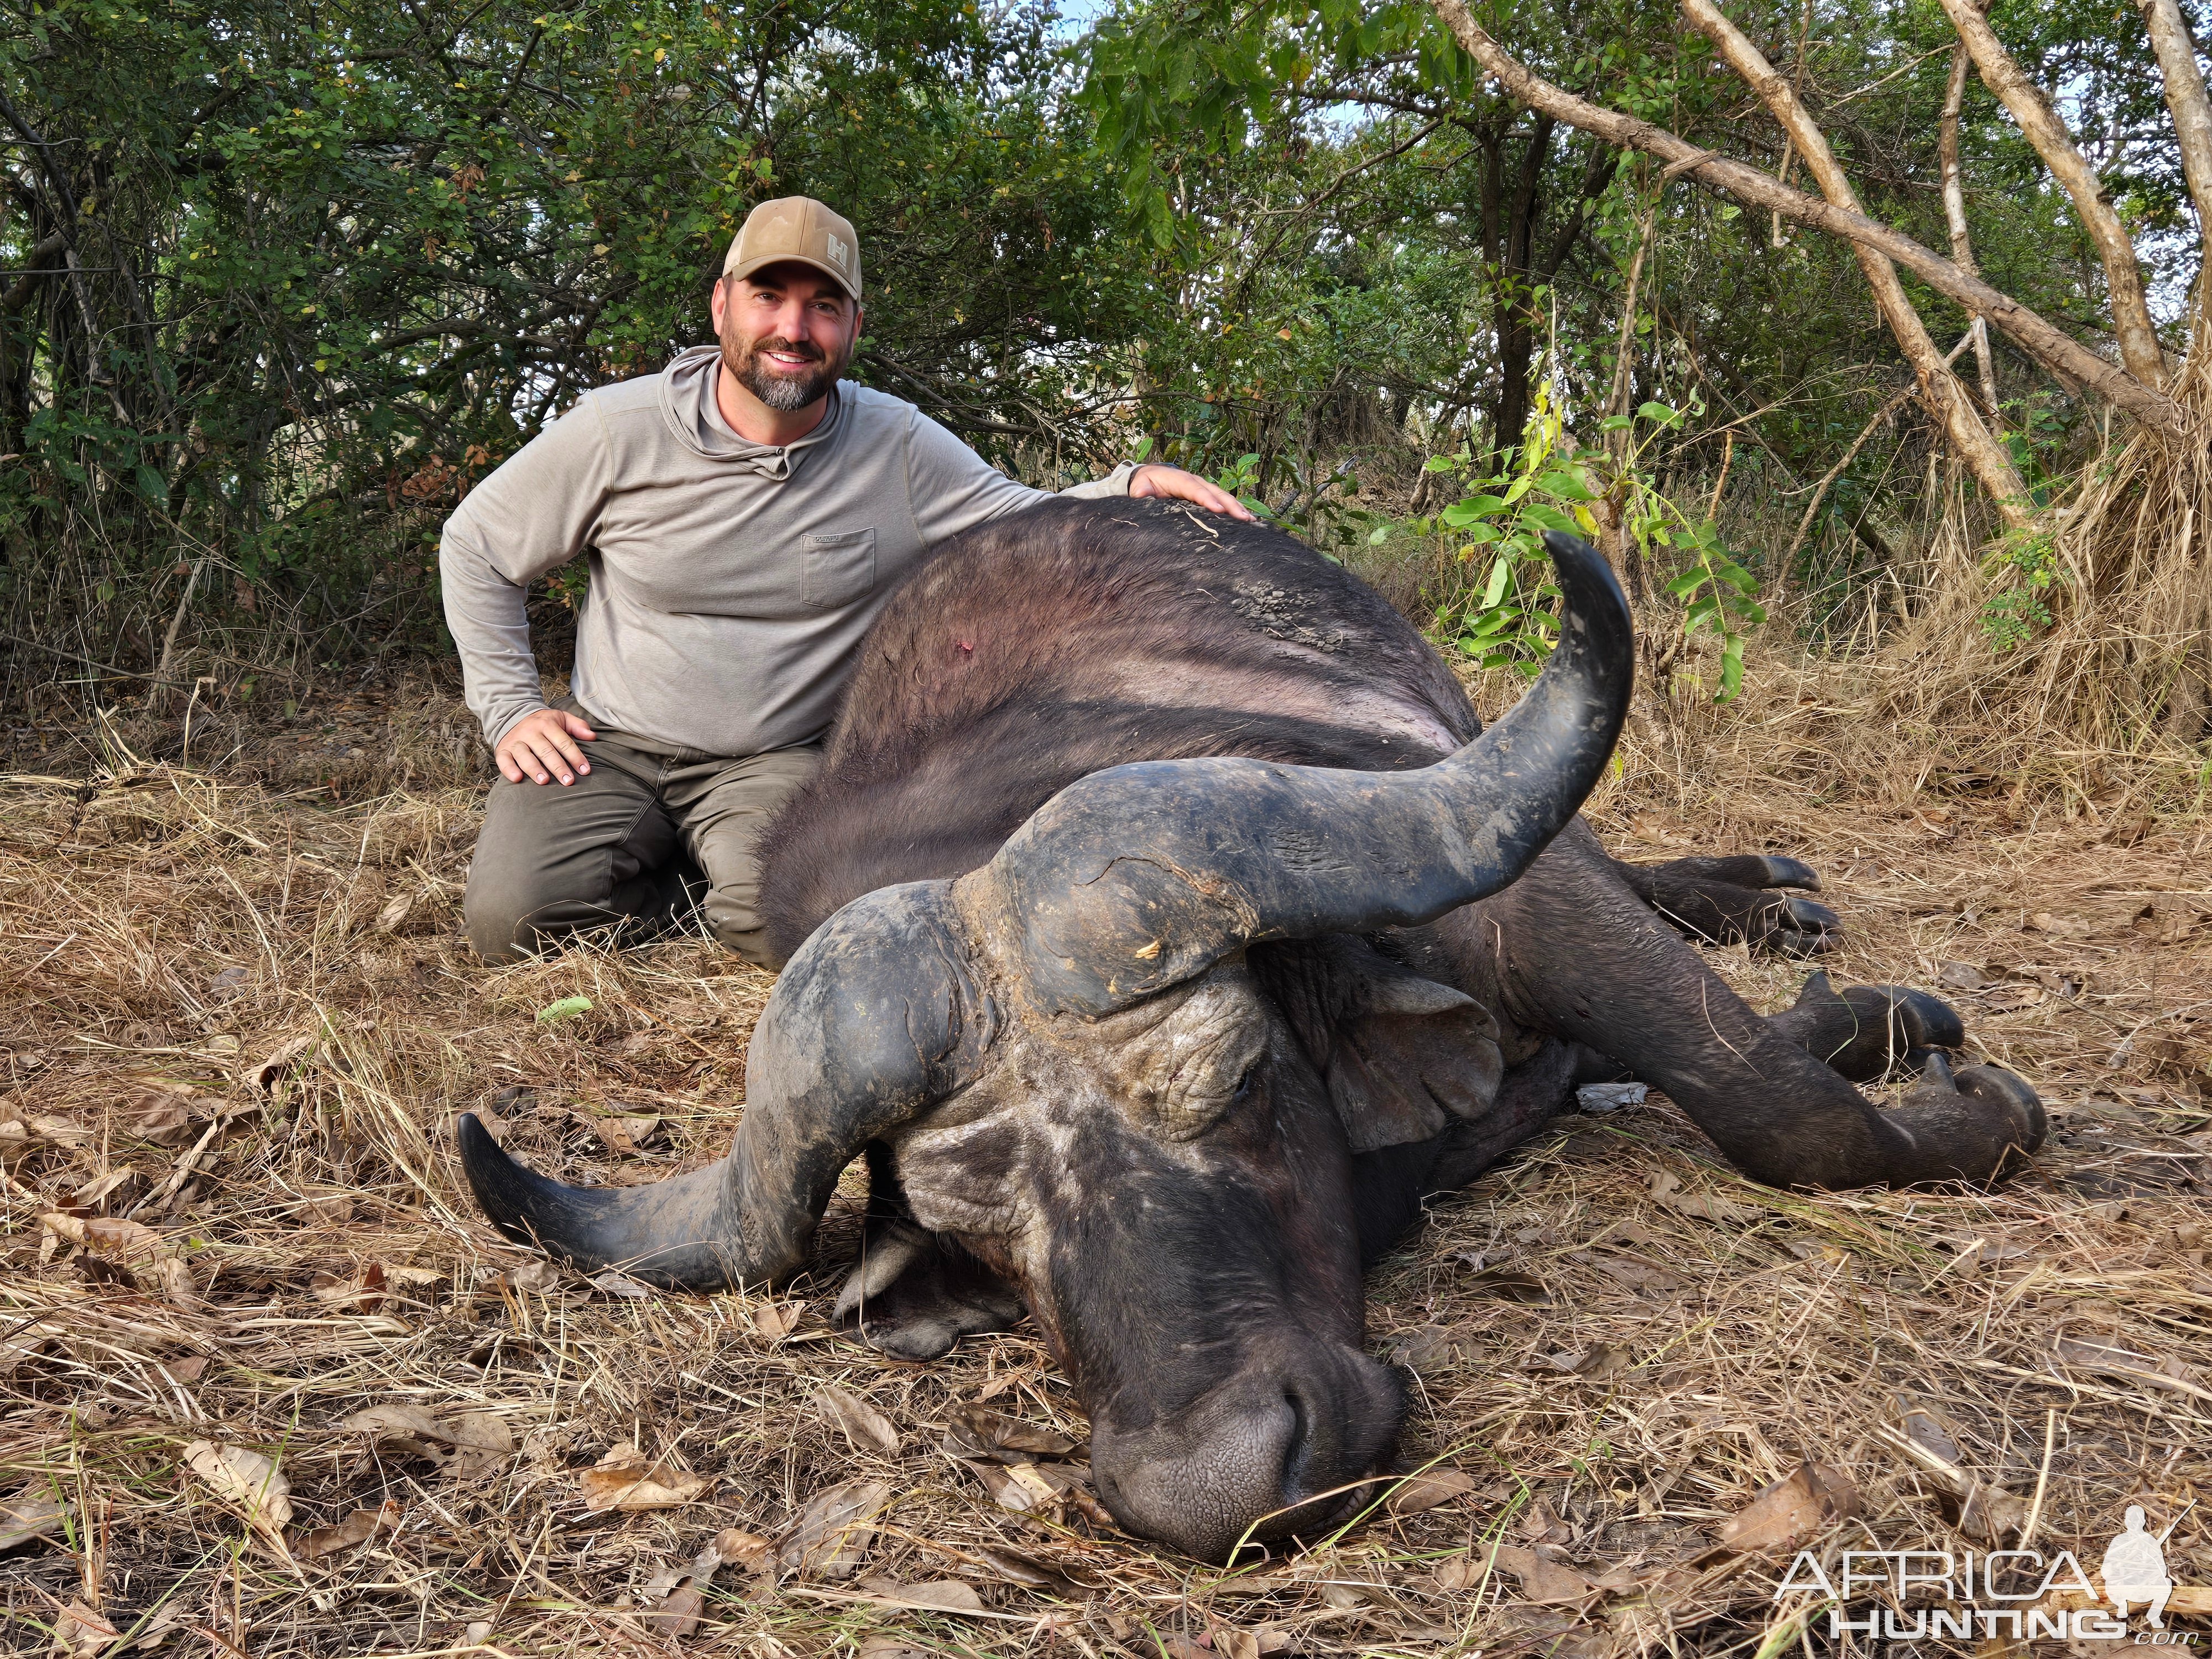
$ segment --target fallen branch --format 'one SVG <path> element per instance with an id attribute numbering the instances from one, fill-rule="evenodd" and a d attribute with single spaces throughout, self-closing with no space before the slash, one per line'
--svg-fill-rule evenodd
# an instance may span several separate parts
<path id="1" fill-rule="evenodd" d="M 1620 148 L 1638 149 L 1682 167 L 1686 175 L 1749 206 L 1769 210 L 1795 222 L 1874 248 L 1914 273 L 1939 293 L 1995 324 L 2043 368 L 2086 387 L 2161 435 L 2179 441 L 2184 433 L 2179 412 L 2171 398 L 2094 355 L 2034 312 L 1887 225 L 1780 185 L 1761 171 L 1711 153 L 1651 123 L 1589 103 L 1536 76 L 1504 50 L 1471 16 L 1463 0 L 1432 0 L 1436 11 L 1461 44 L 1515 99 Z"/>

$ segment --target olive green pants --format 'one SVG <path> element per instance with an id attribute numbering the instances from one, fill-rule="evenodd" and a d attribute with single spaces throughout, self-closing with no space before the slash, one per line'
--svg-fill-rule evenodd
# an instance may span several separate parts
<path id="1" fill-rule="evenodd" d="M 702 908 L 709 929 L 723 945 L 759 966 L 777 968 L 759 912 L 758 838 L 770 817 L 820 767 L 820 750 L 811 745 L 734 759 L 671 747 L 594 722 L 598 739 L 580 744 L 592 768 L 572 784 L 495 781 L 470 869 L 464 902 L 467 936 L 479 957 L 495 962 L 534 951 L 576 930 L 624 925 L 626 931 L 651 934 Z M 570 699 L 556 705 L 581 714 Z"/>

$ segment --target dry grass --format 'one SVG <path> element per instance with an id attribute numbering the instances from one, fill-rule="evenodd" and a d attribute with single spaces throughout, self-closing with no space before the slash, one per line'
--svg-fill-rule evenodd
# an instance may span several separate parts
<path id="1" fill-rule="evenodd" d="M 2170 443 L 2142 432 L 2114 434 L 2048 514 L 2045 540 L 2014 538 L 2011 563 L 1956 533 L 1937 538 L 1929 553 L 1927 601 L 1894 641 L 1889 704 L 2012 738 L 2010 753 L 2024 757 L 2045 733 L 2060 734 L 2067 744 L 2144 754 L 2160 750 L 2182 762 L 2212 729 L 2212 559 L 2205 542 L 2212 526 L 2212 318 L 2199 317 L 2191 350 L 2169 389 L 2183 416 L 2185 438 Z M 1984 637 L 1984 609 L 1992 597 L 2023 586 L 2021 562 L 2046 562 L 2053 580 L 2039 595 L 2052 624 L 2007 653 L 1992 653 Z"/>
<path id="2" fill-rule="evenodd" d="M 1772 1591 L 1787 1555 L 1716 1553 L 1714 1528 L 1804 1459 L 1843 1470 L 1863 1503 L 1819 1548 L 1966 1547 L 1932 1479 L 1885 1440 L 1905 1394 L 1941 1416 L 1969 1474 L 2039 1504 L 2037 1540 L 2098 1557 L 2128 1501 L 2146 1505 L 2185 1583 L 2212 1578 L 2212 1522 L 2189 1504 L 2212 1482 L 2212 1379 L 2195 1369 L 2212 1316 L 2202 1193 L 2212 1183 L 2209 823 L 2168 775 L 2074 765 L 2069 788 L 2033 787 L 1867 722 L 1869 685 L 1765 664 L 1734 712 L 1646 710 L 1592 814 L 1618 851 L 1768 848 L 1811 859 L 1854 932 L 1838 977 L 1948 983 L 1978 1045 L 2037 1080 L 2058 1128 L 2034 1174 L 1996 1194 L 1778 1194 L 1738 1180 L 1666 1103 L 1572 1117 L 1431 1218 L 1370 1279 L 1372 1340 L 1417 1376 L 1408 1456 L 1465 1469 L 1470 1494 L 1234 1577 L 1166 1557 L 1086 1520 L 1080 1504 L 1010 1512 L 939 1445 L 955 1409 L 978 1402 L 1080 1438 L 1082 1419 L 1031 1332 L 968 1341 L 939 1364 L 896 1364 L 830 1329 L 823 1318 L 855 1238 L 850 1194 L 824 1229 L 817 1274 L 783 1297 L 628 1297 L 564 1278 L 540 1290 L 469 1203 L 450 1146 L 453 1114 L 495 1102 L 511 1146 L 566 1179 L 644 1181 L 719 1153 L 739 1111 L 745 1040 L 769 981 L 698 941 L 484 971 L 459 947 L 453 921 L 477 805 L 445 703 L 403 698 L 396 740 L 369 706 L 354 740 L 288 773 L 251 746 L 223 772 L 133 764 L 146 734 L 100 736 L 109 769 L 81 791 L 34 780 L 0 787 L 0 902 L 9 955 L 0 1033 L 9 1076 L 0 1300 L 0 1496 L 27 1483 L 67 1504 L 66 1527 L 0 1557 L 8 1649 L 91 1655 L 161 1640 L 173 1654 L 621 1651 L 1073 1653 L 1771 1653 L 1795 1637 Z M 825 1584 L 737 1559 L 711 1580 L 697 1629 L 670 1636 L 653 1606 L 720 1528 L 779 1537 L 825 1488 L 861 1479 L 887 1483 L 882 1523 L 855 1580 Z M 624 1444 L 706 1480 L 696 1502 L 646 1513 L 587 1510 L 583 1474 Z M 253 1490 L 220 1491 L 184 1462 L 200 1440 L 276 1458 L 295 1513 L 283 1549 L 248 1523 Z M 1555 1606 L 1465 1554 L 1499 1538 L 1552 1550 L 1593 1583 Z M 426 1411 L 479 1449 L 426 1457 L 341 1420 L 395 1405 Z M 893 1452 L 857 1450 L 827 1414 L 833 1385 L 868 1401 L 897 1435 Z M 1721 970 L 1761 1006 L 1793 996 L 1802 969 L 1716 951 Z M 38 1218 L 73 1206 L 81 1218 L 130 1216 L 159 1237 L 64 1245 Z M 391 1501 L 398 1526 L 311 1559 L 309 1534 Z M 953 1578 L 975 1589 L 980 1613 L 917 1610 L 911 1588 Z M 1711 1220 L 1654 1196 L 1657 1175 L 1726 1201 Z M 2060 1341 L 2120 1340 L 2149 1366 L 2114 1371 Z M 83 778 L 94 763 L 52 750 L 35 771 Z M 301 786 L 331 761 L 357 764 L 338 792 Z M 542 1027 L 537 1011 L 579 994 L 590 1013 Z"/>

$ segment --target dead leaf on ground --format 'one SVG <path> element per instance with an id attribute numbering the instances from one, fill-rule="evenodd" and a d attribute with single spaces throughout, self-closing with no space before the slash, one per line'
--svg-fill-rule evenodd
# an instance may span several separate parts
<path id="1" fill-rule="evenodd" d="M 1936 977 L 1940 984 L 1956 989 L 1972 990 L 1982 988 L 1986 982 L 1983 971 L 1971 964 L 1953 961 L 1944 961 L 1938 963 Z"/>
<path id="2" fill-rule="evenodd" d="M 1012 1513 L 1024 1514 L 1047 1512 L 1084 1485 L 1080 1476 L 1065 1464 L 1020 1462 L 1003 1463 L 983 1460 L 968 1460 L 965 1464 L 980 1480 L 996 1504 Z"/>
<path id="3" fill-rule="evenodd" d="M 301 1558 L 314 1559 L 334 1554 L 365 1543 L 380 1529 L 396 1528 L 403 1515 L 399 1504 L 388 1498 L 377 1510 L 356 1510 L 337 1524 L 311 1530 L 297 1539 L 294 1548 Z"/>
<path id="4" fill-rule="evenodd" d="M 593 1287 L 606 1294 L 627 1300 L 644 1300 L 652 1298 L 655 1293 L 650 1286 L 620 1272 L 611 1269 L 592 1277 L 588 1281 Z"/>
<path id="5" fill-rule="evenodd" d="M 704 1605 L 704 1590 L 696 1582 L 681 1585 L 671 1592 L 643 1621 L 647 1630 L 664 1638 L 679 1639 L 693 1635 L 702 1620 Z"/>
<path id="6" fill-rule="evenodd" d="M 720 1564 L 750 1567 L 761 1564 L 775 1547 L 774 1540 L 741 1528 L 729 1528 L 718 1532 L 711 1544 Z"/>
<path id="7" fill-rule="evenodd" d="M 825 1415 L 842 1431 L 854 1449 L 888 1457 L 896 1455 L 900 1443 L 898 1434 L 890 1420 L 869 1403 L 847 1389 L 835 1385 L 823 1385 L 817 1396 Z"/>
<path id="8" fill-rule="evenodd" d="M 623 1445 L 612 1449 L 596 1466 L 582 1473 L 580 1481 L 586 1508 L 596 1512 L 615 1510 L 628 1512 L 678 1507 L 698 1500 L 712 1483 L 708 1478 L 694 1474 L 673 1461 L 651 1461 L 635 1446 Z"/>
<path id="9" fill-rule="evenodd" d="M 1427 1511 L 1466 1496 L 1477 1489 L 1474 1479 L 1461 1469 L 1439 1466 L 1408 1477 L 1392 1490 L 1384 1506 L 1392 1516 L 1404 1516 Z"/>
<path id="10" fill-rule="evenodd" d="M 185 1463 L 222 1498 L 240 1507 L 257 1530 L 280 1544 L 283 1529 L 292 1519 L 289 1482 L 276 1460 L 250 1449 L 198 1439 L 184 1447 Z"/>
<path id="11" fill-rule="evenodd" d="M 943 1449 L 958 1458 L 981 1458 L 1005 1463 L 1065 1456 L 1075 1449 L 1079 1443 L 1060 1433 L 981 1406 L 958 1406 L 949 1412 Z"/>
<path id="12" fill-rule="evenodd" d="M 946 1579 L 908 1585 L 890 1578 L 873 1578 L 863 1581 L 860 1587 L 873 1596 L 892 1605 L 915 1606 L 957 1613 L 981 1613 L 986 1607 L 975 1588 L 961 1580 Z"/>
<path id="13" fill-rule="evenodd" d="M 1690 1282 L 1686 1277 L 1657 1263 L 1635 1256 L 1593 1253 L 1576 1255 L 1573 1260 L 1590 1265 L 1632 1290 L 1652 1294 L 1661 1294 L 1685 1288 Z"/>
<path id="14" fill-rule="evenodd" d="M 805 1305 L 802 1301 L 783 1304 L 769 1304 L 752 1310 L 750 1316 L 751 1322 L 757 1334 L 772 1342 L 781 1341 L 796 1328 Z"/>
<path id="15" fill-rule="evenodd" d="M 71 1513 L 69 1506 L 43 1481 L 33 1481 L 12 1497 L 0 1501 L 0 1551 L 9 1550 L 61 1529 L 65 1518 Z"/>
<path id="16" fill-rule="evenodd" d="M 161 1234 L 137 1222 L 106 1217 L 82 1217 L 64 1213 L 42 1214 L 40 1224 L 49 1232 L 96 1255 L 128 1265 L 149 1263 L 171 1250 Z"/>
<path id="17" fill-rule="evenodd" d="M 856 1572 L 876 1532 L 876 1521 L 890 1498 L 891 1489 L 887 1482 L 872 1480 L 842 1483 L 820 1492 L 809 1501 L 777 1547 L 778 1565 L 805 1577 L 832 1582 L 849 1578 Z"/>
<path id="18" fill-rule="evenodd" d="M 288 1078 L 296 1062 L 309 1052 L 317 1040 L 313 1033 L 288 1038 L 243 1071 L 242 1079 L 253 1088 L 265 1093 L 274 1093 Z"/>
<path id="19" fill-rule="evenodd" d="M 1719 1546 L 1734 1553 L 1747 1553 L 1800 1544 L 1832 1522 L 1857 1513 L 1859 1493 L 1849 1477 L 1838 1468 L 1807 1463 L 1760 1491 L 1741 1511 L 1724 1522 L 1717 1531 Z"/>
<path id="20" fill-rule="evenodd" d="M 2169 900 L 2154 899 L 2142 905 L 2130 919 L 2130 929 L 2155 945 L 2168 945 L 2178 944 L 2191 932 L 2199 918 L 2194 909 Z"/>
<path id="21" fill-rule="evenodd" d="M 1691 1193 L 1683 1189 L 1680 1178 L 1669 1171 L 1661 1170 L 1652 1175 L 1648 1194 L 1662 1207 L 1678 1214 L 1725 1224 L 1745 1224 L 1762 1218 L 1765 1212 L 1711 1193 Z"/>
<path id="22" fill-rule="evenodd" d="M 1543 1282 L 1530 1273 L 1506 1267 L 1494 1267 L 1475 1273 L 1470 1285 L 1478 1291 L 1510 1301 L 1530 1305 L 1548 1304 L 1552 1299 Z"/>
<path id="23" fill-rule="evenodd" d="M 1579 1602 L 1599 1593 L 1597 1589 L 1584 1575 L 1565 1564 L 1551 1559 L 1534 1549 L 1501 1543 L 1493 1548 L 1494 1565 L 1514 1576 L 1521 1583 L 1523 1600 L 1537 1605 L 1567 1605 Z"/>
<path id="24" fill-rule="evenodd" d="M 374 1435 L 380 1446 L 403 1455 L 428 1460 L 456 1481 L 467 1483 L 484 1476 L 503 1463 L 513 1452 L 513 1437 L 503 1418 L 493 1412 L 471 1412 L 443 1419 L 420 1407 L 398 1404 L 371 1407 L 341 1420 L 338 1428 Z"/>
<path id="25" fill-rule="evenodd" d="M 53 1632 L 57 1650 L 69 1656 L 69 1659 L 92 1659 L 117 1640 L 122 1632 L 101 1615 L 73 1601 L 58 1608 Z"/>
<path id="26" fill-rule="evenodd" d="M 542 1260 L 532 1260 L 520 1264 L 503 1274 L 504 1283 L 512 1290 L 543 1297 L 552 1295 L 558 1290 L 562 1281 L 560 1272 L 550 1263 Z"/>
<path id="27" fill-rule="evenodd" d="M 2073 915 L 2044 911 L 2032 914 L 2028 920 L 2028 928 L 2054 938 L 2080 940 L 2087 937 L 2095 930 L 2094 923 Z"/>

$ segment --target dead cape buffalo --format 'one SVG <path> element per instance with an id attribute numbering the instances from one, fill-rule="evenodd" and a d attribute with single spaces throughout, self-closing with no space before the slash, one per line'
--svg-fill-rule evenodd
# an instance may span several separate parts
<path id="1" fill-rule="evenodd" d="M 1611 860 L 1574 814 L 1611 753 L 1631 691 L 1630 616 L 1602 557 L 1571 537 L 1550 541 L 1566 605 L 1559 647 L 1522 702 L 1486 732 L 1437 655 L 1375 592 L 1288 536 L 1150 502 L 1050 504 L 949 544 L 892 599 L 868 636 L 822 773 L 774 828 L 765 889 L 790 959 L 751 1041 L 744 1118 L 723 1162 L 654 1185 L 572 1188 L 526 1172 L 465 1117 L 460 1143 L 477 1197 L 502 1232 L 571 1261 L 690 1289 L 769 1282 L 798 1272 L 842 1170 L 865 1150 L 872 1179 L 866 1246 L 839 1304 L 880 1348 L 917 1358 L 1030 1310 L 1091 1413 L 1097 1491 L 1123 1525 L 1200 1557 L 1312 1528 L 1336 1514 L 1347 1484 L 1389 1467 L 1405 1407 L 1400 1376 L 1364 1352 L 1361 1268 L 1407 1227 L 1425 1195 L 1462 1186 L 1561 1109 L 1578 1080 L 1634 1075 L 1679 1102 L 1741 1169 L 1764 1182 L 1820 1188 L 1991 1178 L 2044 1137 L 2037 1097 L 2009 1072 L 1945 1063 L 1964 1035 L 1953 1011 L 1922 992 L 1811 983 L 1793 1009 L 1763 1018 L 1737 998 L 1668 924 L 1814 950 L 1837 925 L 1821 905 L 1776 890 L 1818 884 L 1793 860 L 1736 856 L 1634 868 Z M 1919 1074 L 1900 1107 L 1879 1110 L 1853 1087 L 1905 1062 Z"/>

